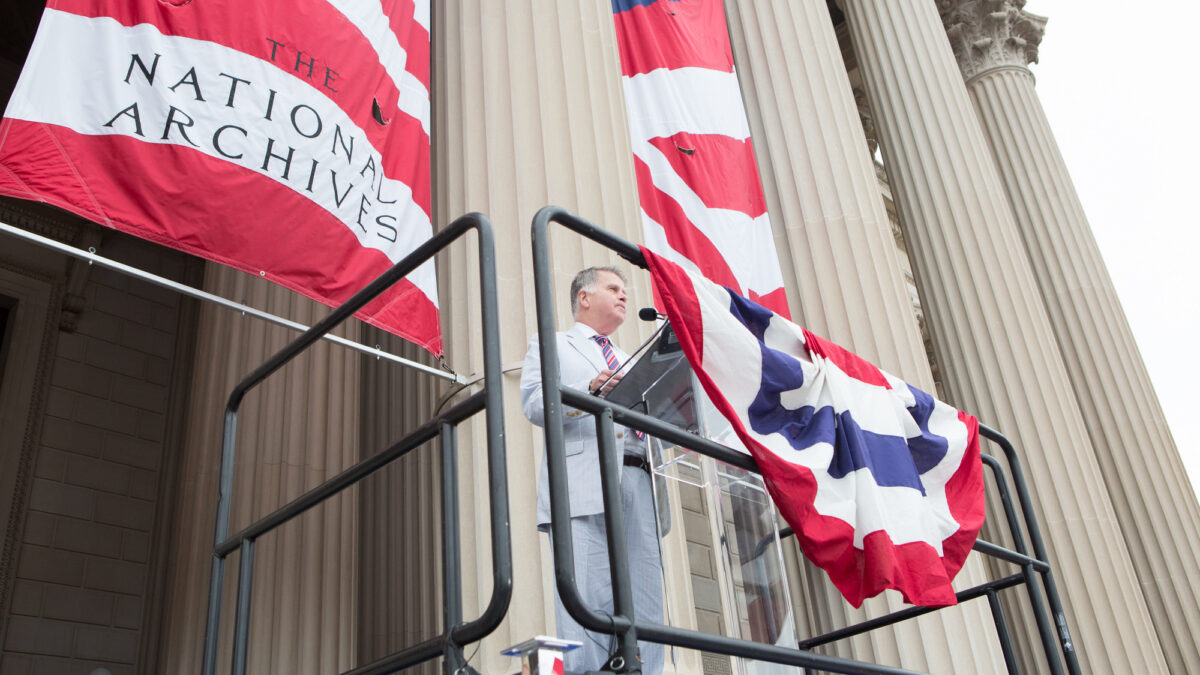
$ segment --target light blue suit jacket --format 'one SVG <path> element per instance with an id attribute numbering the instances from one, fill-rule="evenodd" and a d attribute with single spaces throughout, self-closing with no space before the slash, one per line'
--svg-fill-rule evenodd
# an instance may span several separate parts
<path id="1" fill-rule="evenodd" d="M 570 508 L 572 517 L 603 513 L 595 421 L 594 416 L 564 405 L 564 441 L 570 493 Z M 587 392 L 589 383 L 602 370 L 608 368 L 600 346 L 591 338 L 597 331 L 577 321 L 569 330 L 556 333 L 560 365 L 560 380 L 565 386 Z M 530 340 L 522 371 L 520 388 L 523 414 L 536 426 L 545 426 L 538 337 L 535 333 Z M 538 527 L 548 524 L 550 519 L 547 462 L 543 452 L 538 485 Z M 645 455 L 645 444 L 633 432 L 621 425 L 615 425 L 618 446 L 624 445 L 624 451 L 629 454 Z M 613 344 L 614 351 L 620 363 L 624 363 L 628 356 Z"/>

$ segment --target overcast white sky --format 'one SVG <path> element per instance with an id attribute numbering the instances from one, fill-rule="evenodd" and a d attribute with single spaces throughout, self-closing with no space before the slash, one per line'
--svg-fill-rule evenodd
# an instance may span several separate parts
<path id="1" fill-rule="evenodd" d="M 1026 10 L 1049 18 L 1034 71 L 1039 96 L 1066 161 L 1195 488 L 1200 484 L 1200 431 L 1189 423 L 1200 413 L 1200 369 L 1196 355 L 1200 324 L 1200 222 L 1200 142 L 1195 123 L 1200 115 L 1196 26 L 1200 24 L 1200 3 L 1189 0 L 1140 4 L 1125 0 L 1029 0 Z"/>

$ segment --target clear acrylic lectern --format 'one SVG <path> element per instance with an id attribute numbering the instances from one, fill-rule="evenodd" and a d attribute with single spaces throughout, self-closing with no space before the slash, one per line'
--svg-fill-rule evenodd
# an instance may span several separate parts
<path id="1" fill-rule="evenodd" d="M 685 538 L 687 545 L 663 548 L 687 551 L 685 560 L 664 556 L 664 587 L 669 595 L 683 593 L 691 596 L 676 603 L 669 596 L 666 606 L 692 608 L 698 630 L 793 648 L 798 645 L 793 608 L 786 580 L 783 552 L 777 532 L 781 523 L 760 476 L 675 446 L 665 447 L 658 439 L 647 436 L 662 535 Z M 712 405 L 692 371 L 669 324 L 664 324 L 657 337 L 609 395 L 608 399 L 737 450 L 746 452 L 727 420 Z M 801 672 L 796 668 L 705 653 L 703 672 L 754 675 Z M 667 622 L 674 625 L 691 624 L 668 614 Z M 671 533 L 672 511 L 682 522 Z M 673 657 L 668 653 L 668 672 Z"/>

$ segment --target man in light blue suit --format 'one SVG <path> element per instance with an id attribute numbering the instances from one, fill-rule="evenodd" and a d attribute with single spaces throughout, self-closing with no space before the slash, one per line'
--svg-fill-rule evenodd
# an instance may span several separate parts
<path id="1" fill-rule="evenodd" d="M 556 333 L 562 385 L 605 395 L 622 377 L 616 368 L 628 358 L 608 337 L 626 320 L 626 278 L 615 267 L 590 267 L 577 273 L 571 285 L 571 308 L 575 323 L 570 329 Z M 584 600 L 592 609 L 609 614 L 614 612 L 594 416 L 565 407 L 564 432 L 576 580 Z M 625 456 L 621 472 L 621 490 L 624 504 L 634 605 L 638 620 L 663 622 L 662 570 L 650 469 L 646 454 L 646 443 L 631 430 L 619 425 L 615 429 L 618 447 L 623 447 Z M 584 642 L 583 648 L 566 653 L 566 670 L 583 672 L 601 669 L 615 650 L 615 641 L 609 636 L 586 631 L 568 615 L 556 591 L 556 618 L 559 637 Z M 534 335 L 529 344 L 521 376 L 522 409 L 526 417 L 537 426 L 544 426 L 544 418 L 538 337 Z M 538 487 L 538 527 L 547 532 L 550 519 L 547 464 L 543 455 Z M 663 646 L 639 641 L 643 674 L 658 675 L 663 671 Z"/>

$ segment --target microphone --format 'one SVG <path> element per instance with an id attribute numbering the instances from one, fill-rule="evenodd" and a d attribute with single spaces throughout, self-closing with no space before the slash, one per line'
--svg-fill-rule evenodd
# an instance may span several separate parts
<path id="1" fill-rule="evenodd" d="M 626 359 L 597 389 L 589 391 L 593 395 L 599 395 L 605 386 L 621 371 L 634 362 L 637 356 L 659 337 L 668 324 L 664 323 L 656 329 L 652 335 L 639 346 L 635 352 Z M 667 315 L 659 313 L 652 307 L 646 307 L 639 310 L 638 315 L 641 320 L 648 321 L 654 321 L 658 319 L 667 319 Z"/>

